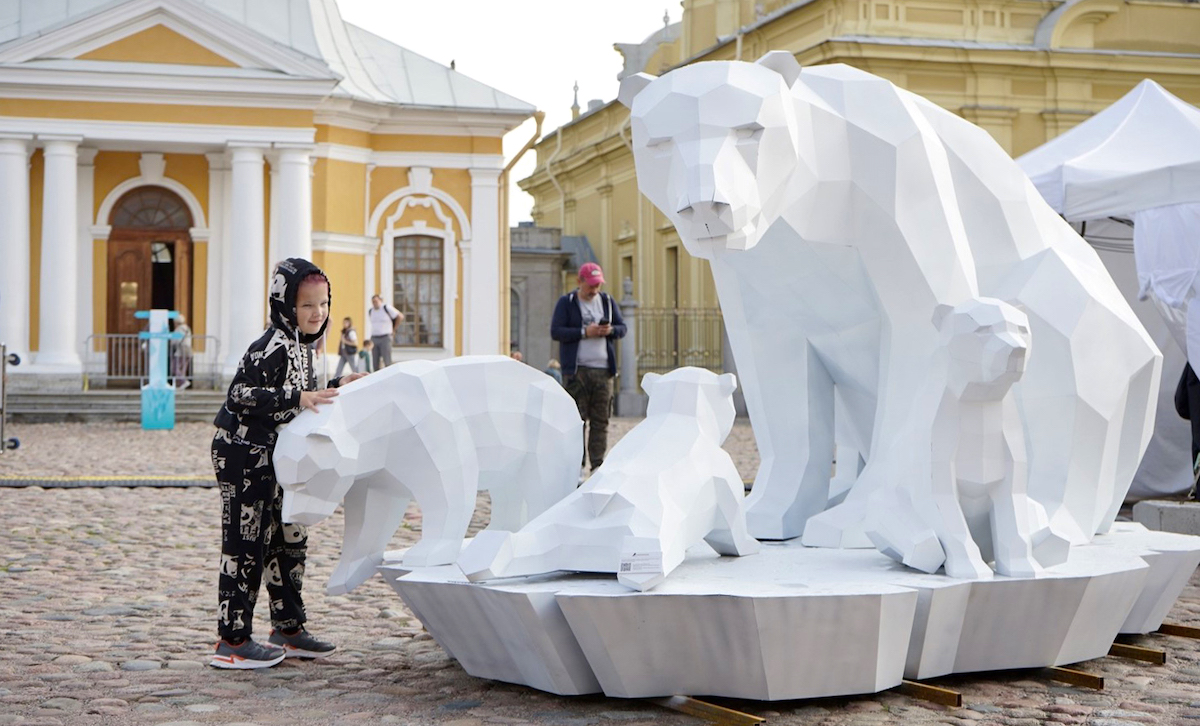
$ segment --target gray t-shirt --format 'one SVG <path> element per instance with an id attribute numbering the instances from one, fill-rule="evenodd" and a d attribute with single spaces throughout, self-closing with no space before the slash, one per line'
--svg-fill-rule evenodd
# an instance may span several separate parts
<path id="1" fill-rule="evenodd" d="M 606 339 L 601 336 L 591 338 L 583 338 L 580 342 L 577 354 L 577 367 L 607 369 L 608 365 Z M 597 293 L 590 301 L 586 301 L 577 294 L 576 299 L 582 314 L 584 328 L 593 323 L 599 323 L 604 316 L 604 307 L 601 293 Z"/>

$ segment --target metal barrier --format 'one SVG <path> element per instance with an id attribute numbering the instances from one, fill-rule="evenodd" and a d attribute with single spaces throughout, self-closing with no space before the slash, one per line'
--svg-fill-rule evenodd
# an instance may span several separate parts
<path id="1" fill-rule="evenodd" d="M 146 342 L 135 334 L 103 334 L 87 336 L 84 345 L 84 389 L 97 388 L 140 388 L 147 378 L 149 363 L 149 348 Z M 179 341 L 169 341 L 170 378 L 177 387 L 216 390 L 220 384 L 220 341 L 214 336 L 193 336 Z"/>
<path id="2" fill-rule="evenodd" d="M 718 372 L 723 371 L 723 319 L 719 308 L 680 309 L 676 308 L 639 308 L 637 312 L 637 337 L 638 381 L 647 372 L 664 373 L 682 366 L 695 366 Z"/>
<path id="3" fill-rule="evenodd" d="M 6 390 L 7 386 L 7 366 L 11 365 L 15 366 L 20 364 L 21 360 L 17 353 L 8 353 L 7 347 L 4 343 L 0 343 L 0 455 L 6 451 L 19 448 L 20 443 L 18 438 L 5 438 L 5 424 L 7 416 Z"/>

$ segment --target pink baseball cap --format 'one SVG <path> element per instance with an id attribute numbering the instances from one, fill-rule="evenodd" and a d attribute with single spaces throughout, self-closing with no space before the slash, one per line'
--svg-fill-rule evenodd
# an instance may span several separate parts
<path id="1" fill-rule="evenodd" d="M 602 269 L 597 263 L 589 262 L 582 265 L 579 270 L 578 276 L 579 280 L 587 284 L 604 284 L 605 282 Z"/>

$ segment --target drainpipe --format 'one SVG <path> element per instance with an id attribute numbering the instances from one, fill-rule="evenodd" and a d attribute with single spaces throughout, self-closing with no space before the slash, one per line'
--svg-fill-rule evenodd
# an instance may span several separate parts
<path id="1" fill-rule="evenodd" d="M 552 170 L 552 164 L 561 151 L 562 147 L 561 126 L 556 130 L 556 147 L 554 151 L 547 160 L 546 165 L 547 174 L 552 184 L 558 192 L 560 196 L 560 225 L 565 233 L 565 194 L 561 186 L 558 182 Z"/>
<path id="2" fill-rule="evenodd" d="M 545 115 L 544 111 L 535 111 L 534 116 L 536 127 L 531 137 L 522 148 L 504 168 L 499 176 L 500 194 L 500 238 L 501 242 L 500 259 L 501 304 L 500 309 L 501 316 L 500 327 L 503 336 L 502 349 L 508 349 L 511 342 L 510 316 L 511 302 L 511 239 L 508 204 L 509 188 L 508 180 L 511 169 L 536 143 L 540 136 Z"/>

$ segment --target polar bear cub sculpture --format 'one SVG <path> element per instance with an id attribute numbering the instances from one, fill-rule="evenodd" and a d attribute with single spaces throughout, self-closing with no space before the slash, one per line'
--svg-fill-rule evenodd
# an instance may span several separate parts
<path id="1" fill-rule="evenodd" d="M 284 491 L 283 520 L 311 525 L 332 514 L 340 502 L 344 504 L 345 524 L 342 555 L 327 588 L 331 595 L 349 591 L 367 579 L 381 561 L 388 542 L 401 523 L 410 498 L 415 498 L 422 511 L 422 539 L 403 556 L 405 566 L 449 565 L 458 557 L 480 488 L 490 491 L 492 502 L 491 529 L 516 529 L 575 489 L 583 451 L 582 424 L 574 401 L 557 382 L 539 371 L 504 356 L 468 356 L 439 362 L 413 361 L 393 365 L 343 387 L 335 401 L 316 412 L 305 411 L 281 429 L 275 451 L 275 469 Z"/>
<path id="2" fill-rule="evenodd" d="M 1012 389 L 1024 374 L 1030 341 L 1027 315 L 1001 300 L 981 298 L 954 307 L 940 306 L 933 315 L 943 343 L 935 354 L 922 407 L 913 414 L 932 430 L 932 449 L 907 448 L 912 460 L 907 476 L 871 496 L 866 528 L 868 536 L 882 552 L 913 568 L 932 573 L 943 564 L 949 576 L 974 579 L 993 576 L 986 562 L 995 560 L 996 571 L 1005 576 L 1037 576 L 1045 565 L 1064 562 L 1070 544 L 1049 532 L 1041 506 L 1028 498 L 1025 436 Z M 1039 544 L 1043 562 L 1035 558 L 1035 541 Z"/>
<path id="3" fill-rule="evenodd" d="M 730 431 L 735 414 L 732 396 L 737 381 L 732 374 L 719 375 L 689 366 L 664 375 L 646 374 L 641 385 L 649 396 L 647 418 L 622 438 L 600 467 L 584 485 L 517 532 L 482 531 L 464 550 L 458 564 L 471 581 L 565 570 L 618 573 L 618 582 L 642 592 L 662 582 L 683 560 L 687 548 L 703 539 L 722 555 L 746 555 L 758 552 L 759 543 L 746 532 L 743 482 L 730 456 L 720 447 Z"/>

